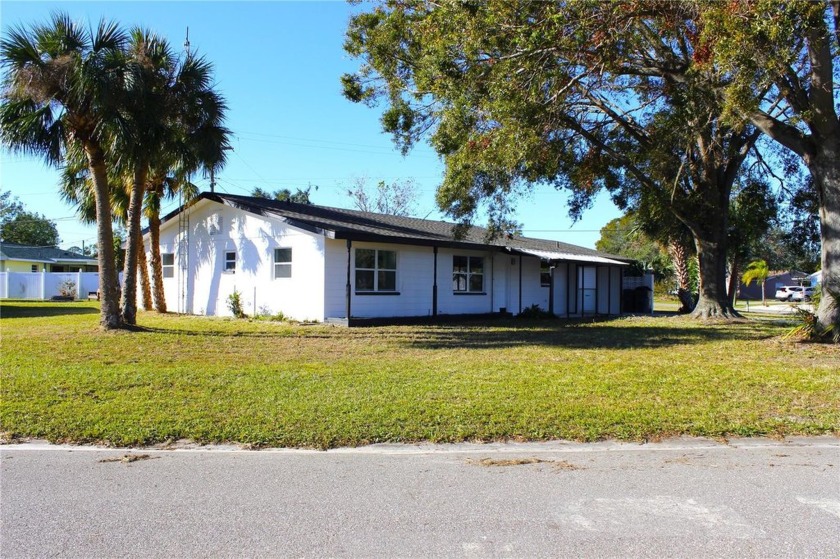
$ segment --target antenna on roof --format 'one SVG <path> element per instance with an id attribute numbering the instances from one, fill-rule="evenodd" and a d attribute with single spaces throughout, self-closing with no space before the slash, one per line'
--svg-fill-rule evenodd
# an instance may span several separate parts
<path id="1" fill-rule="evenodd" d="M 183 46 L 185 50 L 188 55 L 190 54 L 189 30 L 189 28 L 187 25 L 186 32 L 186 38 Z"/>

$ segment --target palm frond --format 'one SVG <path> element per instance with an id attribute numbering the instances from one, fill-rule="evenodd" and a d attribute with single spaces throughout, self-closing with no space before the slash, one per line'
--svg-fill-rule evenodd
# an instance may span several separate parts
<path id="1" fill-rule="evenodd" d="M 2 60 L 2 65 L 10 69 L 19 69 L 29 65 L 40 65 L 43 63 L 35 40 L 25 28 L 18 26 L 10 29 L 0 42 L 0 57 Z M 14 74 L 10 72 L 10 76 Z"/>
<path id="2" fill-rule="evenodd" d="M 57 165 L 62 159 L 65 134 L 63 124 L 60 119 L 56 119 L 51 106 L 47 104 L 40 104 L 29 99 L 9 100 L 0 107 L 0 140 L 8 149 L 30 155 L 41 156 L 48 164 Z"/>

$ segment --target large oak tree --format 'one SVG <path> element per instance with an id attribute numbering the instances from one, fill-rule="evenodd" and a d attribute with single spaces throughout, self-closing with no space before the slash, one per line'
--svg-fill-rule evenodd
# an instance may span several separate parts
<path id="1" fill-rule="evenodd" d="M 784 2 L 773 0 L 756 0 L 749 2 L 701 2 L 700 36 L 707 63 L 718 67 L 726 81 L 724 90 L 727 116 L 731 123 L 750 123 L 775 142 L 797 156 L 810 172 L 819 200 L 823 297 L 817 315 L 818 323 L 823 329 L 840 328 L 840 119 L 838 115 L 838 85 L 835 77 L 840 68 L 840 1 L 793 0 Z"/>
<path id="2" fill-rule="evenodd" d="M 752 127 L 726 125 L 720 118 L 722 108 L 716 92 L 718 73 L 698 63 L 706 58 L 699 50 L 696 6 L 652 1 L 613 3 L 590 0 L 554 2 L 491 0 L 484 2 L 438 2 L 404 0 L 384 2 L 352 19 L 347 33 L 346 50 L 364 61 L 357 74 L 343 76 L 345 95 L 353 101 L 387 103 L 381 123 L 404 150 L 426 135 L 446 163 L 446 173 L 438 191 L 438 204 L 452 216 L 469 221 L 483 205 L 493 219 L 502 220 L 516 194 L 540 182 L 572 191 L 571 213 L 577 216 L 602 187 L 611 191 L 621 207 L 634 198 L 649 198 L 670 211 L 691 230 L 698 256 L 701 281 L 696 317 L 733 316 L 725 285 L 728 206 L 733 184 L 758 136 Z"/>

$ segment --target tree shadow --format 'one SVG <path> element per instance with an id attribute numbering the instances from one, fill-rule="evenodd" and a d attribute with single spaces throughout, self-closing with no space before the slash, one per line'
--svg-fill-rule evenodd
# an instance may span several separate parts
<path id="1" fill-rule="evenodd" d="M 683 345 L 703 344 L 720 341 L 769 339 L 777 335 L 769 325 L 748 323 L 683 325 L 663 317 L 661 325 L 627 325 L 612 321 L 587 322 L 546 320 L 537 322 L 522 322 L 515 320 L 478 325 L 474 324 L 449 325 L 424 328 L 421 336 L 407 336 L 398 342 L 416 349 L 486 349 L 540 346 L 575 349 L 652 349 Z"/>
<path id="2" fill-rule="evenodd" d="M 80 306 L 69 303 L 65 306 L 58 304 L 54 304 L 42 306 L 31 304 L 23 304 L 7 303 L 0 303 L 0 318 L 5 319 L 24 318 L 47 317 L 71 315 L 80 315 L 99 314 L 99 309 L 88 306 Z"/>

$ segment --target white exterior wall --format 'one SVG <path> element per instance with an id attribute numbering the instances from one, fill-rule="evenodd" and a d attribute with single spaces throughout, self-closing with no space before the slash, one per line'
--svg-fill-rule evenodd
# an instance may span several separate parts
<path id="1" fill-rule="evenodd" d="M 433 313 L 434 251 L 433 247 L 355 241 L 351 245 L 351 313 L 353 317 L 380 317 L 429 316 Z M 518 277 L 518 257 L 504 252 L 439 248 L 437 258 L 438 315 L 479 314 L 498 312 L 502 307 L 513 313 L 518 312 L 518 294 L 516 281 Z M 355 289 L 355 252 L 356 248 L 391 250 L 397 253 L 397 294 L 380 295 L 357 293 Z M 347 241 L 326 239 L 325 305 L 327 317 L 345 317 L 347 266 Z M 453 291 L 453 256 L 478 256 L 484 258 L 484 290 L 480 293 L 461 294 Z M 536 263 L 536 284 L 539 289 L 539 263 L 534 259 Z M 516 260 L 516 266 L 510 264 L 512 259 Z"/>
<path id="2" fill-rule="evenodd" d="M 187 270 L 182 270 L 180 264 L 178 219 L 169 220 L 161 229 L 161 252 L 175 254 L 175 277 L 163 279 L 168 310 L 174 312 L 226 316 L 231 314 L 227 304 L 228 298 L 236 289 L 240 292 L 244 313 L 275 314 L 279 312 L 298 320 L 324 320 L 324 237 L 288 225 L 279 220 L 255 215 L 206 200 L 189 209 L 189 253 Z M 292 248 L 292 274 L 290 278 L 274 278 L 274 248 Z M 236 269 L 233 273 L 225 271 L 225 254 L 228 250 L 236 252 Z M 184 301 L 182 305 L 179 288 L 184 285 Z"/>
<path id="3" fill-rule="evenodd" d="M 161 252 L 174 254 L 174 277 L 163 279 L 167 305 L 171 312 L 229 316 L 228 299 L 235 289 L 240 292 L 244 313 L 275 314 L 279 312 L 298 320 L 320 320 L 346 317 L 347 241 L 332 239 L 291 226 L 278 219 L 256 215 L 203 199 L 189 210 L 189 239 L 188 270 L 180 267 L 178 218 L 171 219 L 161 229 Z M 480 314 L 498 312 L 503 308 L 514 315 L 534 304 L 547 311 L 549 304 L 549 287 L 540 285 L 540 260 L 536 257 L 513 255 L 503 250 L 472 250 L 439 248 L 437 257 L 438 315 Z M 359 318 L 429 316 L 433 314 L 434 248 L 424 246 L 354 241 L 350 252 L 351 315 Z M 395 250 L 397 258 L 396 293 L 360 293 L 355 291 L 355 252 L 357 248 Z M 578 287 L 581 266 L 575 263 L 560 263 L 554 270 L 554 312 L 560 317 L 567 313 L 567 281 L 569 285 L 570 316 L 581 315 L 583 296 Z M 590 309 L 586 314 L 618 314 L 620 310 L 621 272 L 617 267 L 600 267 L 595 273 L 587 272 L 587 288 L 594 288 L 597 276 L 597 309 Z M 478 256 L 484 258 L 484 290 L 480 293 L 458 293 L 453 290 L 453 256 Z M 274 278 L 274 248 L 292 248 L 292 278 Z M 224 271 L 227 251 L 236 252 L 236 270 L 232 273 Z M 521 268 L 521 305 L 520 300 L 520 264 Z"/>

